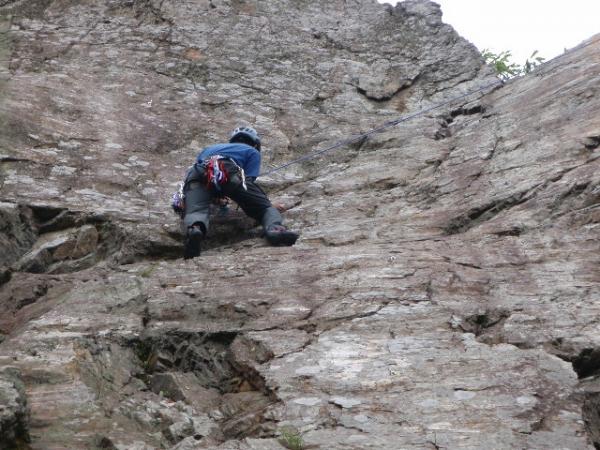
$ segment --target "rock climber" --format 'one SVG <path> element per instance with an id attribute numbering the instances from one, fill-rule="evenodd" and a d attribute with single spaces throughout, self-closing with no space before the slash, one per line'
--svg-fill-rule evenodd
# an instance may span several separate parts
<path id="1" fill-rule="evenodd" d="M 232 133 L 228 143 L 212 145 L 204 149 L 197 157 L 196 162 L 187 172 L 183 190 L 185 197 L 185 214 L 183 220 L 186 231 L 184 258 L 189 259 L 199 256 L 201 243 L 208 230 L 210 205 L 215 199 L 229 198 L 236 202 L 248 216 L 261 223 L 267 240 L 272 246 L 293 246 L 300 235 L 285 228 L 280 210 L 273 206 L 265 193 L 256 183 L 256 179 L 259 175 L 261 160 L 261 140 L 255 129 L 248 126 L 236 128 Z"/>

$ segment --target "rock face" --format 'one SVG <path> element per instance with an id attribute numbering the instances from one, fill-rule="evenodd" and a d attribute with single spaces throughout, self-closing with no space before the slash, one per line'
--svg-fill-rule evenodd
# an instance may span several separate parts
<path id="1" fill-rule="evenodd" d="M 8 369 L 4 369 L 0 374 L 0 448 L 18 448 L 25 445 L 29 439 L 28 431 L 27 430 L 29 413 L 23 384 L 19 377 L 18 371 Z"/>
<path id="2" fill-rule="evenodd" d="M 499 86 L 474 47 L 442 22 L 439 6 L 426 0 L 406 1 L 393 8 L 372 1 L 212 0 L 6 0 L 0 2 L 0 364 L 0 445 L 37 449 L 271 449 L 294 448 L 351 449 L 600 448 L 600 258 L 600 35 L 550 62 L 531 75 Z M 254 224 L 234 210 L 215 220 L 201 258 L 181 261 L 181 233 L 168 204 L 171 192 L 200 147 L 226 139 L 228 131 L 243 122 L 255 125 L 263 135 L 264 170 L 418 111 L 428 111 L 338 150 L 262 178 L 271 198 L 287 205 L 287 223 L 303 234 L 294 248 L 267 248 Z"/>

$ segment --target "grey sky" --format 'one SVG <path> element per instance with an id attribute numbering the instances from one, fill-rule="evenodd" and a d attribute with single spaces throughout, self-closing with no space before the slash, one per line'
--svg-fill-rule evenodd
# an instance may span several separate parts
<path id="1" fill-rule="evenodd" d="M 434 0 L 442 7 L 443 21 L 453 26 L 459 34 L 475 44 L 480 50 L 487 48 L 497 53 L 506 50 L 511 50 L 515 61 L 521 63 L 535 50 L 539 50 L 539 55 L 549 59 L 563 52 L 565 48 L 570 48 L 600 32 L 600 0 L 506 0 L 495 2 L 487 0 Z M 395 4 L 394 0 L 385 2 Z"/>

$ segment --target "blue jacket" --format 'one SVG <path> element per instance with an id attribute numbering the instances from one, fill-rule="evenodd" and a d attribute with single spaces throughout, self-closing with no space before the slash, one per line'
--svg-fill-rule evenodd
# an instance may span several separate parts
<path id="1" fill-rule="evenodd" d="M 198 155 L 197 160 L 200 163 L 208 159 L 214 155 L 220 155 L 233 159 L 242 169 L 243 167 L 246 176 L 256 178 L 260 174 L 261 155 L 256 149 L 249 145 L 241 143 L 229 143 L 225 144 L 219 144 L 210 146 L 206 148 Z"/>

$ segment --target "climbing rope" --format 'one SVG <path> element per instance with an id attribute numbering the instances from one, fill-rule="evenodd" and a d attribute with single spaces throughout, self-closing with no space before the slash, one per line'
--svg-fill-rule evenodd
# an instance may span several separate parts
<path id="1" fill-rule="evenodd" d="M 499 86 L 505 83 L 501 80 L 496 80 L 477 89 L 460 95 L 443 102 L 434 105 L 409 115 L 405 116 L 386 122 L 379 126 L 368 131 L 338 142 L 326 148 L 314 151 L 269 170 L 259 176 L 266 176 L 272 174 L 290 166 L 301 162 L 313 159 L 319 156 L 345 146 L 368 139 L 371 135 L 380 133 L 401 123 L 406 122 L 417 117 L 422 116 L 432 111 L 472 95 L 483 91 L 493 87 Z"/>
<path id="2" fill-rule="evenodd" d="M 347 145 L 355 143 L 365 139 L 374 134 L 379 133 L 387 129 L 420 116 L 461 99 L 485 90 L 489 88 L 510 83 L 521 77 L 515 77 L 506 81 L 498 80 L 483 86 L 478 89 L 466 93 L 417 112 L 410 115 L 386 122 L 378 127 L 366 132 L 338 142 L 326 148 L 312 152 L 262 173 L 261 176 L 265 176 L 279 171 L 292 165 L 315 158 L 321 155 Z M 571 51 L 580 51 L 590 46 L 600 42 L 600 39 L 592 39 L 588 42 L 583 43 L 571 49 Z M 536 67 L 536 71 L 554 61 L 564 57 L 564 53 L 542 63 Z"/>

